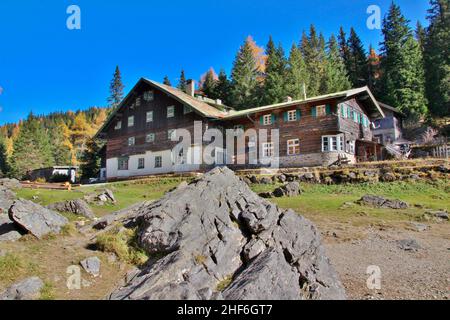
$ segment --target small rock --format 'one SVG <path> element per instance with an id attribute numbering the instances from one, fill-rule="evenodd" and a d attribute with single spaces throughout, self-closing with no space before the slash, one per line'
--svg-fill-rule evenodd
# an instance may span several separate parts
<path id="1" fill-rule="evenodd" d="M 261 184 L 271 184 L 272 182 L 272 180 L 268 177 L 263 177 L 260 181 Z"/>
<path id="2" fill-rule="evenodd" d="M 400 240 L 397 240 L 397 243 L 400 249 L 407 251 L 417 251 L 422 248 L 421 247 L 415 239 L 404 239 Z"/>
<path id="3" fill-rule="evenodd" d="M 101 262 L 99 258 L 95 256 L 94 257 L 90 257 L 86 259 L 81 261 L 80 263 L 84 270 L 88 273 L 95 277 L 98 277 L 100 274 L 100 270 Z"/>
<path id="4" fill-rule="evenodd" d="M 449 215 L 447 211 L 441 210 L 437 210 L 439 211 L 427 211 L 427 213 L 437 218 L 445 220 L 449 220 Z"/>
<path id="5" fill-rule="evenodd" d="M 272 192 L 261 192 L 263 193 L 259 193 L 259 196 L 263 198 L 272 198 L 273 196 Z"/>
<path id="6" fill-rule="evenodd" d="M 285 197 L 283 196 L 292 197 L 298 196 L 301 192 L 300 185 L 298 182 L 289 182 L 284 186 L 276 188 L 273 192 L 274 197 Z"/>
<path id="7" fill-rule="evenodd" d="M 393 200 L 387 199 L 383 197 L 374 195 L 366 195 L 356 202 L 360 204 L 361 205 L 367 205 L 379 208 L 400 209 L 405 209 L 409 208 L 407 203 L 400 200 Z"/>
<path id="8" fill-rule="evenodd" d="M 383 174 L 380 179 L 383 182 L 392 182 L 397 180 L 395 174 L 394 174 L 390 172 L 387 172 Z"/>
<path id="9" fill-rule="evenodd" d="M 281 174 L 277 176 L 277 180 L 281 183 L 287 182 L 286 181 L 286 176 L 283 174 Z"/>
<path id="10" fill-rule="evenodd" d="M 40 278 L 36 277 L 32 277 L 26 279 L 11 286 L 4 292 L 0 294 L 0 300 L 34 300 L 40 298 L 42 288 L 44 287 L 44 283 Z"/>
<path id="11" fill-rule="evenodd" d="M 416 231 L 421 232 L 426 231 L 429 227 L 428 225 L 414 222 L 412 222 L 411 225 Z"/>
<path id="12" fill-rule="evenodd" d="M 93 212 L 89 206 L 84 200 L 80 199 L 75 199 L 77 200 L 70 200 L 62 202 L 58 202 L 53 204 L 48 205 L 47 208 L 51 210 L 55 210 L 61 212 L 69 212 L 74 214 L 83 216 L 89 219 L 91 219 L 95 218 L 95 216 Z"/>

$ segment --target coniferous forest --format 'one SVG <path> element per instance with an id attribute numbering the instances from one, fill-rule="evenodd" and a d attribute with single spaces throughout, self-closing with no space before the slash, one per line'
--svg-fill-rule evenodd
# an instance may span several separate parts
<path id="1" fill-rule="evenodd" d="M 247 37 L 236 54 L 230 75 L 222 68 L 218 75 L 212 68 L 200 77 L 199 90 L 211 99 L 221 99 L 223 103 L 238 110 L 281 102 L 288 96 L 294 99 L 303 99 L 305 93 L 309 97 L 365 86 L 369 87 L 378 100 L 401 110 L 407 116 L 406 125 L 415 126 L 425 123 L 436 126 L 436 120 L 450 116 L 450 0 L 430 0 L 427 16 L 429 26 L 423 27 L 420 23 L 414 24 L 406 19 L 399 6 L 393 3 L 383 19 L 381 43 L 365 48 L 355 29 L 346 30 L 337 27 L 336 34 L 327 39 L 312 25 L 295 40 L 287 53 L 282 45 L 270 36 L 264 48 L 257 45 L 251 36 Z M 122 99 L 124 90 L 118 66 L 110 83 L 110 95 L 107 99 L 108 105 L 104 107 L 92 107 L 86 110 L 74 112 L 57 112 L 47 115 L 29 114 L 27 118 L 17 123 L 7 124 L 0 127 L 0 176 L 24 177 L 29 170 L 56 165 L 80 165 L 84 177 L 92 177 L 98 174 L 100 163 L 98 152 L 102 147 L 100 142 L 91 140 L 95 133 Z M 175 86 L 185 91 L 187 78 L 183 69 Z M 167 85 L 172 85 L 168 76 L 160 81 Z"/>

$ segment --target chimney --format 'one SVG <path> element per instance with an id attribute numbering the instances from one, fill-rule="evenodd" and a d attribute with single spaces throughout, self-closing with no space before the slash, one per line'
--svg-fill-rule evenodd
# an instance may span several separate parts
<path id="1" fill-rule="evenodd" d="M 293 98 L 292 100 L 292 97 L 288 96 L 285 98 L 285 102 L 292 102 Z"/>
<path id="2" fill-rule="evenodd" d="M 216 104 L 218 105 L 222 105 L 222 100 L 220 99 L 216 99 Z"/>
<path id="3" fill-rule="evenodd" d="M 191 79 L 188 79 L 186 82 L 186 93 L 191 96 L 194 97 L 195 95 L 195 81 Z"/>

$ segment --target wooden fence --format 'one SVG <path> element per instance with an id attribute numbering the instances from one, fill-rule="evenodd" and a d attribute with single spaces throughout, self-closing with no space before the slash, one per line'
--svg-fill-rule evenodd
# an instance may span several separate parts
<path id="1" fill-rule="evenodd" d="M 437 146 L 433 148 L 431 154 L 433 158 L 449 158 L 450 154 L 450 145 L 448 144 L 445 145 Z"/>

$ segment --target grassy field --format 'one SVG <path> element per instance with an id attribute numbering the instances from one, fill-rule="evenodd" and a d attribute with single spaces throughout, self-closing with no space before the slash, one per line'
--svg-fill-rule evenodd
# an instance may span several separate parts
<path id="1" fill-rule="evenodd" d="M 106 188 L 112 190 L 117 201 L 116 205 L 93 206 L 93 211 L 98 217 L 127 207 L 133 204 L 141 201 L 158 199 L 166 192 L 179 184 L 183 180 L 174 178 L 170 179 L 169 178 L 156 180 L 139 180 L 131 182 L 118 182 L 100 186 L 91 186 L 79 187 L 70 191 L 60 190 L 28 189 L 23 188 L 17 191 L 18 197 L 34 201 L 44 206 L 53 203 L 61 201 L 82 198 L 86 195 L 92 193 L 100 193 Z"/>
<path id="2" fill-rule="evenodd" d="M 447 181 L 431 182 L 402 182 L 367 184 L 331 185 L 301 184 L 303 192 L 299 197 L 285 198 L 275 198 L 270 200 L 285 208 L 291 208 L 313 220 L 322 219 L 330 219 L 340 222 L 348 222 L 361 223 L 365 221 L 372 220 L 409 221 L 413 220 L 421 221 L 426 208 L 438 210 L 440 209 L 449 210 L 450 206 L 450 187 Z M 403 210 L 379 209 L 352 204 L 366 194 L 378 195 L 393 199 L 400 199 L 410 204 L 410 208 Z M 256 192 L 272 191 L 277 185 L 255 185 L 251 188 Z"/>

